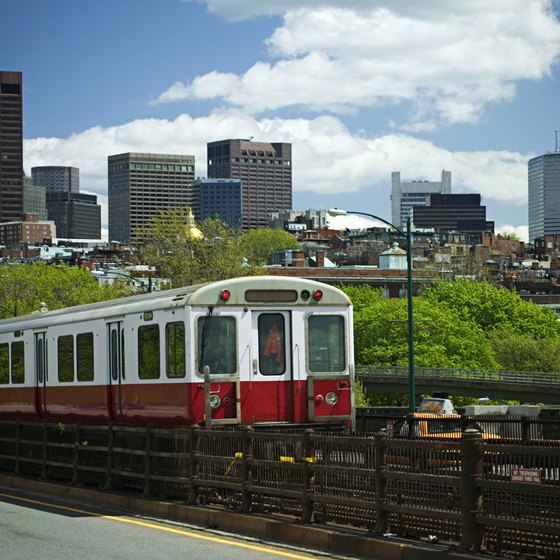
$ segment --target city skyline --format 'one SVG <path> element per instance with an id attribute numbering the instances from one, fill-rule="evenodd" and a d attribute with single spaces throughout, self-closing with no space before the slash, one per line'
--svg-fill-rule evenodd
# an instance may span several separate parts
<path id="1" fill-rule="evenodd" d="M 555 150 L 555 130 L 560 127 L 558 92 L 560 42 L 559 3 L 553 0 L 499 0 L 450 3 L 439 0 L 415 3 L 380 0 L 294 0 L 263 2 L 255 0 L 123 0 L 117 4 L 104 0 L 93 3 L 21 1 L 7 5 L 2 13 L 8 24 L 0 37 L 0 70 L 23 72 L 24 168 L 29 177 L 31 166 L 62 165 L 79 167 L 82 192 L 96 194 L 104 210 L 103 225 L 107 226 L 107 156 L 127 152 L 174 153 L 196 156 L 196 177 L 206 177 L 206 143 L 231 138 L 293 143 L 293 209 L 330 208 L 360 209 L 389 219 L 391 215 L 391 173 L 399 170 L 403 181 L 424 180 L 437 181 L 443 168 L 453 173 L 453 193 L 479 193 L 498 232 L 514 231 L 527 240 L 528 160 Z"/>

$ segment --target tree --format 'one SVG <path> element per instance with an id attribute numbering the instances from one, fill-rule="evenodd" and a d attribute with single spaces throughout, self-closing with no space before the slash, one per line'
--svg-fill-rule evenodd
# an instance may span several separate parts
<path id="1" fill-rule="evenodd" d="M 250 264 L 261 265 L 272 264 L 273 253 L 278 250 L 300 249 L 301 245 L 293 235 L 281 229 L 261 228 L 251 230 L 242 234 L 239 239 L 240 247 Z"/>
<path id="2" fill-rule="evenodd" d="M 415 323 L 414 336 L 416 365 L 427 367 L 470 368 L 485 368 L 494 369 L 498 366 L 490 344 L 480 326 L 470 318 L 461 318 L 457 311 L 442 305 L 435 305 L 417 296 L 414 300 Z M 360 365 L 395 365 L 406 366 L 408 362 L 408 313 L 406 299 L 385 299 L 380 291 L 365 287 L 349 287 L 343 289 L 353 301 L 354 309 L 354 332 L 356 363 Z"/>
<path id="3" fill-rule="evenodd" d="M 490 340 L 500 367 L 507 370 L 518 371 L 560 372 L 560 340 L 556 338 L 550 338 L 538 340 L 530 334 L 513 332 L 506 329 L 496 329 L 490 335 Z"/>
<path id="4" fill-rule="evenodd" d="M 552 310 L 538 306 L 532 302 L 522 300 L 517 294 L 503 287 L 495 287 L 486 282 L 475 282 L 465 279 L 456 279 L 452 281 L 438 281 L 433 288 L 425 291 L 421 298 L 432 305 L 443 306 L 454 309 L 461 319 L 473 321 L 479 325 L 488 335 L 496 329 L 507 330 L 523 334 L 530 334 L 537 339 L 543 339 L 560 335 L 560 324 Z"/>
<path id="5" fill-rule="evenodd" d="M 130 294 L 120 286 L 111 286 L 107 284 L 100 286 L 97 280 L 88 269 L 69 266 L 65 264 L 59 266 L 47 265 L 43 263 L 23 264 L 7 265 L 0 267 L 0 317 L 9 317 L 15 314 L 22 315 L 37 311 L 41 302 L 45 303 L 50 310 L 111 299 Z"/>
<path id="6" fill-rule="evenodd" d="M 165 211 L 150 220 L 149 224 L 139 232 L 146 241 L 141 251 L 142 260 L 147 264 L 155 266 L 161 276 L 168 278 L 172 287 L 178 287 L 235 277 L 253 275 L 261 272 L 258 268 L 244 265 L 242 252 L 239 245 L 239 233 L 218 219 L 205 219 L 197 228 L 193 226 L 190 210 L 186 208 L 176 208 Z"/>

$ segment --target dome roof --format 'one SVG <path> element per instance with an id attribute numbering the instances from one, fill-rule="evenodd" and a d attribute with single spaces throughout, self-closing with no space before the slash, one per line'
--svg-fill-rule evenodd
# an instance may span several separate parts
<path id="1" fill-rule="evenodd" d="M 195 223 L 194 216 L 191 208 L 188 209 L 187 220 L 185 226 L 187 232 L 187 236 L 191 239 L 195 240 L 196 239 L 202 239 L 204 236 L 200 229 L 198 229 Z"/>

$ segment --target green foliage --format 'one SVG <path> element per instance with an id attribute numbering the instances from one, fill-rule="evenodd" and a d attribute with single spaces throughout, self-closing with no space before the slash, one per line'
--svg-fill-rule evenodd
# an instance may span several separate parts
<path id="1" fill-rule="evenodd" d="M 560 372 L 560 342 L 558 338 L 537 339 L 529 333 L 519 333 L 497 328 L 489 336 L 497 359 L 502 369 L 517 371 Z"/>
<path id="2" fill-rule="evenodd" d="M 475 322 L 468 318 L 462 318 L 454 309 L 436 305 L 415 296 L 414 301 L 414 336 L 415 362 L 417 366 L 459 368 L 496 368 L 498 364 L 494 358 L 491 346 L 483 331 Z M 356 364 L 361 365 L 395 365 L 406 366 L 408 362 L 408 318 L 407 303 L 405 299 L 383 299 L 381 292 L 367 288 L 348 287 L 344 289 L 354 303 L 354 332 Z"/>
<path id="3" fill-rule="evenodd" d="M 259 274 L 260 270 L 252 266 L 244 266 L 243 255 L 239 242 L 239 232 L 230 228 L 219 219 L 207 219 L 198 225 L 203 236 L 193 235 L 193 230 L 188 226 L 189 210 L 185 208 L 177 208 L 162 212 L 159 216 L 152 219 L 146 228 L 139 232 L 144 239 L 148 240 L 141 251 L 142 260 L 147 264 L 155 266 L 161 276 L 170 280 L 172 287 L 178 287 L 235 277 Z"/>
<path id="4" fill-rule="evenodd" d="M 524 301 L 515 293 L 503 287 L 496 288 L 486 282 L 475 282 L 465 279 L 457 279 L 453 281 L 438 281 L 433 289 L 426 290 L 422 298 L 432 305 L 443 306 L 455 310 L 461 319 L 475 321 L 488 335 L 494 330 L 507 330 L 523 334 L 530 334 L 537 339 L 541 339 L 558 336 L 560 332 L 560 323 L 551 310 L 540 307 L 531 302 Z"/>
<path id="5" fill-rule="evenodd" d="M 299 243 L 293 235 L 281 229 L 261 228 L 251 230 L 242 234 L 239 240 L 241 250 L 251 264 L 260 265 L 272 264 L 273 253 L 278 250 L 284 250 L 297 249 L 301 247 Z"/>
<path id="6" fill-rule="evenodd" d="M 477 369 L 556 372 L 560 371 L 560 323 L 552 311 L 522 300 L 518 295 L 504 288 L 496 288 L 485 282 L 473 282 L 464 278 L 452 281 L 438 281 L 434 288 L 426 290 L 422 296 L 414 298 L 414 333 L 415 365 L 423 367 L 473 368 Z M 408 362 L 408 313 L 405 299 L 383 299 L 381 292 L 366 288 L 349 287 L 344 289 L 354 303 L 354 331 L 356 364 L 361 365 L 395 365 L 406 366 Z"/>
<path id="7" fill-rule="evenodd" d="M 49 310 L 106 300 L 126 295 L 121 288 L 108 285 L 100 286 L 97 280 L 88 269 L 65 265 L 55 266 L 42 263 L 24 264 L 7 265 L 0 267 L 0 317 L 4 318 L 13 316 L 17 311 L 17 315 L 24 315 L 38 310 L 41 302 L 45 302 Z"/>

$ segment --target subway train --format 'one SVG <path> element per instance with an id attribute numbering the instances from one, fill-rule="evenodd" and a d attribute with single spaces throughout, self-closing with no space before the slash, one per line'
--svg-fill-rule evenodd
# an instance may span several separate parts
<path id="1" fill-rule="evenodd" d="M 328 426 L 353 426 L 353 341 L 351 300 L 338 288 L 310 280 L 273 276 L 256 276 L 231 279 L 24 316 L 0 321 L 0 418 L 32 418 L 66 422 L 147 424 L 165 426 L 205 425 Z"/>

